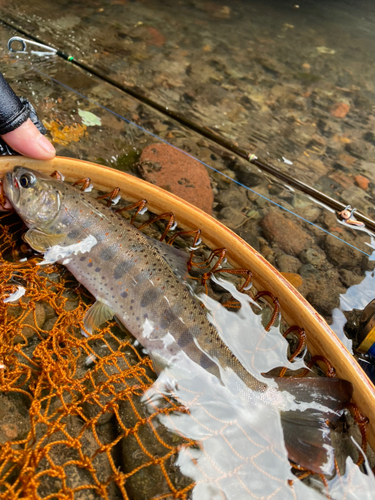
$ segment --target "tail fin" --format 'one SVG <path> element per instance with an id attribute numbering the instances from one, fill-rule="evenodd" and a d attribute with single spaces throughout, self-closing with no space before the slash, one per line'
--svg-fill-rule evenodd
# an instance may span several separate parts
<path id="1" fill-rule="evenodd" d="M 331 422 L 338 418 L 340 410 L 343 408 L 343 404 L 350 401 L 352 394 L 352 385 L 348 382 L 343 380 L 330 378 L 292 378 L 275 379 L 280 390 L 284 390 L 295 396 L 297 402 L 306 403 L 318 403 L 324 407 L 318 409 L 312 408 L 302 411 L 295 410 L 280 413 L 284 434 L 285 444 L 290 459 L 305 468 L 317 473 L 329 474 L 333 473 L 334 463 L 333 449 L 331 445 L 330 433 L 327 421 Z"/>

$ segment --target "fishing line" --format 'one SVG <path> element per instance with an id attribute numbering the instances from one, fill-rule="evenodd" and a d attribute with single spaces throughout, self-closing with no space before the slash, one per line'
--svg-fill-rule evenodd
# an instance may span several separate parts
<path id="1" fill-rule="evenodd" d="M 31 68 L 37 73 L 60 85 L 68 90 L 73 92 L 77 95 L 103 109 L 145 133 L 164 143 L 191 158 L 199 162 L 206 167 L 238 185 L 264 199 L 274 205 L 315 227 L 363 254 L 369 257 L 372 255 L 367 253 L 330 232 L 288 209 L 276 202 L 259 193 L 238 181 L 232 178 L 187 152 L 181 149 L 155 134 L 107 107 L 92 99 L 86 96 L 80 92 L 50 76 L 36 68 L 31 63 Z"/>
<path id="2" fill-rule="evenodd" d="M 324 193 L 281 171 L 272 165 L 260 159 L 255 155 L 231 142 L 220 135 L 209 127 L 202 126 L 180 113 L 160 104 L 144 94 L 142 90 L 118 82 L 109 76 L 82 62 L 77 60 L 72 56 L 60 50 L 52 48 L 46 44 L 42 43 L 47 49 L 52 50 L 55 54 L 64 59 L 79 67 L 85 71 L 94 75 L 120 90 L 175 120 L 184 126 L 189 128 L 258 167 L 258 168 L 271 174 L 288 184 L 324 203 L 331 208 L 340 212 L 344 210 L 348 204 L 344 204 L 332 198 Z M 0 19 L 0 22 L 26 36 L 38 45 L 42 42 L 39 39 L 21 28 L 16 26 L 11 22 Z M 355 217 L 362 222 L 371 230 L 375 231 L 375 221 L 360 212 L 356 211 Z"/>

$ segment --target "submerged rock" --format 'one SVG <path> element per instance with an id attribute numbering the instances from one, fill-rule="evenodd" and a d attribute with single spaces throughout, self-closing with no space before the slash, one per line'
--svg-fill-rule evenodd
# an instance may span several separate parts
<path id="1" fill-rule="evenodd" d="M 48 431 L 52 434 L 46 435 L 40 425 L 38 430 L 39 438 L 38 445 L 43 444 L 44 449 L 49 453 L 44 453 L 35 470 L 35 474 L 39 474 L 37 492 L 43 498 L 49 495 L 54 498 L 58 494 L 64 493 L 75 500 L 101 500 L 105 495 L 114 500 L 122 498 L 116 484 L 109 478 L 114 474 L 109 457 L 114 453 L 114 448 L 100 451 L 101 446 L 113 441 L 115 437 L 113 431 L 103 439 L 102 434 L 99 443 L 97 431 L 83 422 L 78 416 L 70 415 L 59 420 L 59 430 L 52 431 L 52 421 Z"/>
<path id="2" fill-rule="evenodd" d="M 147 146 L 143 151 L 140 160 L 139 170 L 142 177 L 146 180 L 178 196 L 210 214 L 212 213 L 213 195 L 209 176 L 205 168 L 199 161 L 171 146 L 166 144 L 161 143 Z"/>
<path id="3" fill-rule="evenodd" d="M 27 402 L 25 397 L 21 393 L 12 392 L 10 393 L 0 393 L 0 446 L 10 441 L 15 441 L 23 439 L 26 437 L 31 428 Z"/>
<path id="4" fill-rule="evenodd" d="M 299 259 L 290 255 L 284 254 L 278 254 L 276 257 L 276 262 L 281 272 L 290 273 L 298 273 L 301 267 L 301 263 Z"/>
<path id="5" fill-rule="evenodd" d="M 328 235 L 325 240 L 324 247 L 329 261 L 333 264 L 337 266 L 341 266 L 347 269 L 351 269 L 360 268 L 362 260 L 362 254 L 358 251 L 346 244 L 346 242 L 334 237 L 333 235 Z"/>
<path id="6" fill-rule="evenodd" d="M 304 250 L 312 246 L 313 244 L 313 239 L 307 232 L 294 222 L 277 212 L 269 212 L 263 219 L 260 224 L 267 239 L 272 243 L 276 243 L 279 248 L 289 255 L 297 256 Z"/>
<path id="7" fill-rule="evenodd" d="M 119 402 L 119 410 L 120 424 L 119 431 L 123 433 L 126 428 L 126 434 L 121 443 L 122 469 L 129 476 L 124 485 L 132 500 L 141 500 L 173 495 L 168 482 L 172 484 L 174 488 L 181 490 L 190 485 L 193 481 L 181 473 L 176 463 L 178 455 L 177 448 L 187 442 L 183 437 L 168 430 L 159 420 L 155 413 L 151 419 L 146 405 L 142 403 L 141 397 L 133 397 L 126 401 Z M 175 449 L 175 454 L 171 451 Z"/>
<path id="8" fill-rule="evenodd" d="M 21 343 L 26 341 L 33 336 L 42 328 L 46 318 L 45 308 L 41 302 L 31 302 L 30 297 L 24 297 L 18 302 L 10 305 L 7 310 L 8 321 L 12 321 L 14 318 L 18 320 L 18 326 L 15 325 L 19 333 L 14 338 L 14 343 Z"/>
<path id="9" fill-rule="evenodd" d="M 301 253 L 300 258 L 301 262 L 305 264 L 310 264 L 314 266 L 315 268 L 320 269 L 326 265 L 326 257 L 325 253 L 321 250 L 317 248 L 308 248 Z"/>

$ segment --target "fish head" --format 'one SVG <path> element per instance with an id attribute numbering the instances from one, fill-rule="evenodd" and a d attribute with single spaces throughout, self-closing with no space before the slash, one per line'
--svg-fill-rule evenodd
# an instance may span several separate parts
<path id="1" fill-rule="evenodd" d="M 4 193 L 15 210 L 28 226 L 42 230 L 47 225 L 58 215 L 61 207 L 61 192 L 59 188 L 60 181 L 53 179 L 49 176 L 34 170 L 21 166 L 15 166 L 12 172 L 7 172 L 3 180 Z"/>

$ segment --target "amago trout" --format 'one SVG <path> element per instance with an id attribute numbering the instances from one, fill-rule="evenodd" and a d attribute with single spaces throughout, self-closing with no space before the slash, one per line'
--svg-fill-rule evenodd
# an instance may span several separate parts
<path id="1" fill-rule="evenodd" d="M 259 381 L 248 372 L 222 340 L 215 326 L 209 322 L 199 302 L 180 279 L 186 270 L 186 257 L 172 247 L 146 237 L 123 218 L 88 195 L 63 182 L 23 167 L 15 167 L 13 173 L 7 173 L 4 180 L 5 195 L 29 228 L 24 237 L 33 249 L 44 254 L 45 260 L 61 262 L 95 297 L 96 301 L 85 316 L 84 327 L 89 332 L 115 316 L 148 351 L 159 366 L 167 365 L 181 349 L 194 362 L 220 378 L 219 368 L 233 370 L 249 389 L 261 393 L 272 402 L 272 392 L 265 383 Z M 331 449 L 326 419 L 335 415 L 341 404 L 351 399 L 351 384 L 338 379 L 316 378 L 287 378 L 276 380 L 280 390 L 287 390 L 301 400 L 310 402 L 314 392 L 314 399 L 327 407 L 327 412 L 315 410 L 311 412 L 289 411 L 281 413 L 285 442 L 290 459 L 313 471 L 329 473 L 332 463 L 328 464 Z"/>

